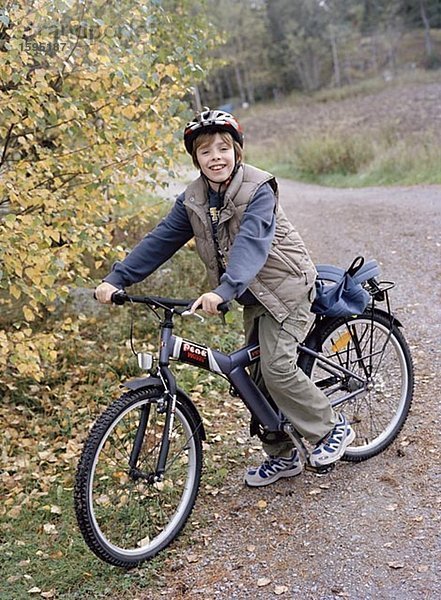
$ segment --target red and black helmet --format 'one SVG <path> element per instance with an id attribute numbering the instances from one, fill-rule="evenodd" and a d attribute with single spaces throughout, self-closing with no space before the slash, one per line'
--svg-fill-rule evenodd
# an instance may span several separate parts
<path id="1" fill-rule="evenodd" d="M 201 133 L 219 132 L 224 131 L 230 133 L 235 140 L 243 147 L 243 131 L 239 123 L 235 117 L 229 113 L 221 110 L 210 110 L 207 106 L 201 113 L 194 117 L 194 119 L 187 124 L 184 131 L 184 142 L 187 153 L 192 154 L 194 139 Z"/>

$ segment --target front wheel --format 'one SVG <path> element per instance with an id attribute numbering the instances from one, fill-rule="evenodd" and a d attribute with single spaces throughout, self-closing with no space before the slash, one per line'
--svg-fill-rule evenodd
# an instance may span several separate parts
<path id="1" fill-rule="evenodd" d="M 161 391 L 157 387 L 127 392 L 106 410 L 96 422 L 86 441 L 76 474 L 75 507 L 79 527 L 87 544 L 98 557 L 113 565 L 130 568 L 154 556 L 172 542 L 181 531 L 195 503 L 200 481 L 202 461 L 202 430 L 186 400 L 178 397 L 170 439 L 170 444 L 164 476 L 158 480 L 155 476 L 158 458 L 165 427 L 165 409 Z"/>
<path id="2" fill-rule="evenodd" d="M 342 459 L 357 462 L 371 458 L 386 449 L 398 435 L 406 420 L 412 400 L 414 384 L 413 366 L 410 351 L 405 339 L 395 322 L 386 313 L 375 311 L 347 318 L 325 319 L 319 326 L 311 342 L 311 349 L 319 352 L 331 362 L 326 364 L 315 357 L 302 353 L 299 358 L 299 365 L 318 387 L 324 391 L 333 406 L 344 412 L 356 434 L 355 441 L 347 449 Z M 349 373 L 333 369 L 333 365 L 346 369 Z"/>

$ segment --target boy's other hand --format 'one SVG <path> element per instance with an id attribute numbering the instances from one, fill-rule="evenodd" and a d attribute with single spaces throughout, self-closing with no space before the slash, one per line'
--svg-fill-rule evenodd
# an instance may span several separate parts
<path id="1" fill-rule="evenodd" d="M 213 292 L 209 292 L 201 295 L 193 304 L 190 310 L 193 314 L 200 305 L 207 314 L 214 315 L 220 314 L 217 308 L 217 306 L 225 301 L 223 298 L 217 294 Z"/>
<path id="2" fill-rule="evenodd" d="M 103 304 L 111 304 L 111 297 L 113 293 L 120 289 L 106 282 L 102 282 L 95 290 L 95 296 L 98 301 Z"/>

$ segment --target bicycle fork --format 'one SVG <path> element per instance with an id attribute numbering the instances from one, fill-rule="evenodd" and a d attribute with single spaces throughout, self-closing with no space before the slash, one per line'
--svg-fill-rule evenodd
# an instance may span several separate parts
<path id="1" fill-rule="evenodd" d="M 158 401 L 158 413 L 163 412 L 165 416 L 164 430 L 159 445 L 159 451 L 155 470 L 147 474 L 144 473 L 137 468 L 137 465 L 145 435 L 150 412 L 150 405 L 144 406 L 142 410 L 139 423 L 129 461 L 131 477 L 147 479 L 151 483 L 159 482 L 163 479 L 173 431 L 174 422 L 177 398 L 177 388 L 175 378 L 169 368 L 169 359 L 168 342 L 171 336 L 172 326 L 172 322 L 169 314 L 168 317 L 162 325 L 161 340 L 161 349 L 159 359 L 159 364 L 158 375 L 162 382 L 163 386 L 163 395 L 161 401 L 161 405 Z"/>
<path id="2" fill-rule="evenodd" d="M 161 376 L 164 384 L 164 391 L 162 397 L 158 401 L 157 411 L 165 415 L 164 427 L 160 442 L 151 451 L 159 448 L 155 468 L 151 471 L 147 473 L 138 467 L 138 463 L 145 438 L 151 407 L 150 403 L 144 405 L 141 409 L 138 424 L 129 459 L 130 475 L 134 480 L 141 479 L 147 480 L 151 484 L 162 480 L 165 470 L 173 429 L 177 395 L 176 394 L 176 384 L 174 378 L 170 372 L 164 373 L 164 368 L 161 368 L 161 375 L 167 375 L 165 379 Z"/>
<path id="3" fill-rule="evenodd" d="M 163 379 L 164 385 L 165 418 L 164 432 L 162 436 L 156 471 L 154 477 L 154 481 L 160 481 L 164 475 L 166 462 L 168 455 L 173 429 L 175 413 L 177 397 L 176 388 L 176 381 L 169 368 L 163 366 L 160 371 L 161 379 Z"/>

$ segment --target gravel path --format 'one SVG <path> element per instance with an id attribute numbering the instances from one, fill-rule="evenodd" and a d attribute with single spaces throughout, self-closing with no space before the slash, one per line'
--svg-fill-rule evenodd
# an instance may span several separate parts
<path id="1" fill-rule="evenodd" d="M 159 589 L 142 596 L 143 600 L 167 597 L 178 599 L 272 599 L 277 597 L 304 600 L 327 600 L 341 598 L 353 600 L 412 600 L 441 598 L 441 471 L 439 461 L 441 332 L 441 186 L 341 190 L 281 181 L 281 198 L 289 217 L 302 234 L 316 262 L 327 262 L 346 267 L 357 254 L 380 261 L 383 279 L 394 279 L 393 305 L 412 350 L 416 373 L 414 404 L 406 426 L 396 442 L 381 455 L 361 464 L 340 463 L 330 475 L 320 478 L 310 473 L 258 490 L 247 489 L 242 485 L 243 465 L 232 465 L 230 476 L 216 495 L 203 494 L 184 532 L 167 559 L 167 570 L 158 574 Z"/>

